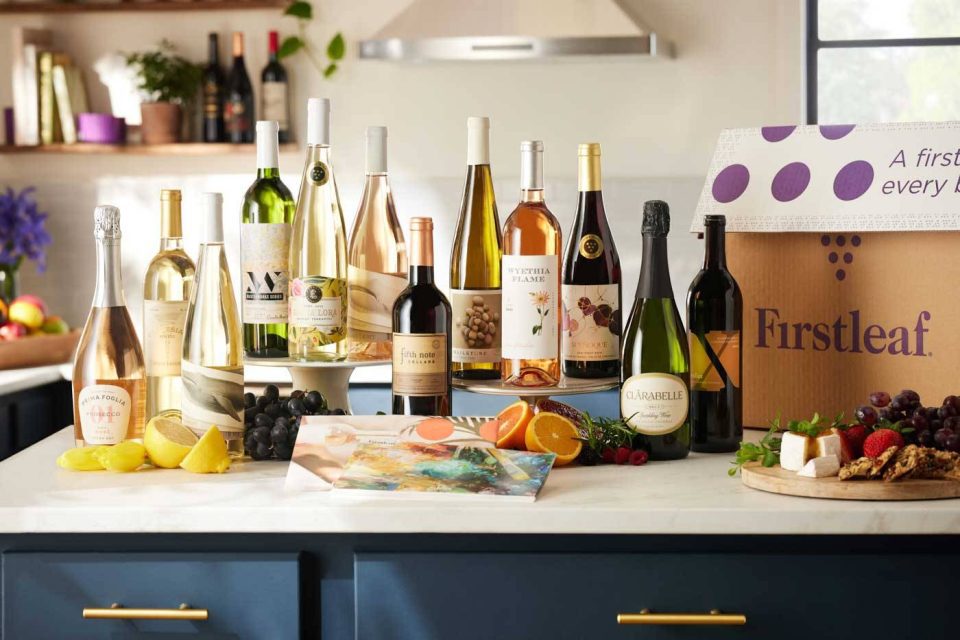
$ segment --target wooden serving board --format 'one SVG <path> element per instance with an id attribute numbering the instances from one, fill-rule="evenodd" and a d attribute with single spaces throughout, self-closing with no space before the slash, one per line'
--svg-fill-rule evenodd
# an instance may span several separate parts
<path id="1" fill-rule="evenodd" d="M 65 334 L 55 335 L 37 335 L 24 337 L 16 340 L 0 342 L 0 370 L 13 369 L 66 363 L 71 361 L 80 338 L 81 332 L 78 328 Z"/>
<path id="2" fill-rule="evenodd" d="M 743 466 L 741 474 L 742 482 L 751 488 L 774 493 L 803 497 L 850 500 L 882 501 L 921 500 L 956 498 L 960 497 L 960 481 L 919 479 L 888 482 L 881 480 L 856 480 L 840 481 L 839 477 L 811 478 L 797 476 L 796 472 L 784 470 L 780 466 L 764 467 L 759 463 L 753 462 Z"/>

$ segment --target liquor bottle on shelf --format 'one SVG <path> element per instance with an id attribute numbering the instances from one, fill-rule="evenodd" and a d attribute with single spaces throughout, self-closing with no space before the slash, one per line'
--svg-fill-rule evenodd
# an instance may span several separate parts
<path id="1" fill-rule="evenodd" d="M 254 143 L 254 124 L 255 120 L 253 88 L 244 61 L 244 41 L 242 32 L 233 32 L 233 63 L 227 77 L 224 112 L 224 123 L 228 141 L 234 143 Z"/>
<path id="2" fill-rule="evenodd" d="M 620 261 L 605 214 L 601 188 L 600 145 L 596 143 L 578 145 L 578 185 L 579 197 L 576 218 L 567 240 L 563 268 L 562 291 L 562 369 L 566 376 L 578 378 L 616 377 L 619 373 L 620 338 L 623 328 L 621 310 L 622 299 Z"/>
<path id="3" fill-rule="evenodd" d="M 704 265 L 691 284 L 688 295 L 688 321 L 691 379 L 690 419 L 692 434 L 692 450 L 699 452 L 729 452 L 738 450 L 742 437 L 742 357 L 741 348 L 743 321 L 743 303 L 741 291 L 736 281 L 727 269 L 725 255 L 725 217 L 721 215 L 709 215 L 704 218 L 706 247 Z"/>
<path id="4" fill-rule="evenodd" d="M 366 131 L 366 175 L 363 193 L 350 238 L 348 258 L 348 317 L 347 321 L 348 351 L 350 359 L 373 360 L 389 359 L 391 355 L 393 306 L 397 297 L 407 286 L 407 252 L 403 233 L 396 212 L 387 172 L 387 127 L 368 127 Z"/>
<path id="5" fill-rule="evenodd" d="M 292 224 L 295 208 L 292 194 L 280 179 L 279 170 L 277 128 L 277 122 L 259 121 L 257 125 L 257 178 L 245 194 L 242 209 L 241 239 L 244 340 L 245 354 L 250 357 L 272 358 L 288 356 L 287 334 L 289 266 Z"/>
<path id="6" fill-rule="evenodd" d="M 279 127 L 278 138 L 280 143 L 287 143 L 290 139 L 289 86 L 286 69 L 278 61 L 278 31 L 270 31 L 268 35 L 268 63 L 264 68 L 261 75 L 261 106 L 260 119 L 277 121 Z"/>
<path id="7" fill-rule="evenodd" d="M 136 331 L 125 304 L 121 275 L 120 228 L 120 212 L 115 206 L 96 206 L 94 234 L 97 244 L 97 263 L 96 286 L 91 309 L 85 324 L 75 356 L 73 369 L 74 423 L 75 438 L 78 446 L 115 444 L 127 439 L 141 439 L 144 431 L 146 392 L 144 359 Z"/>
<path id="8" fill-rule="evenodd" d="M 204 142 L 211 143 L 223 142 L 225 138 L 224 109 L 225 105 L 225 84 L 224 75 L 219 62 L 219 42 L 217 33 L 209 33 L 208 38 L 208 63 L 203 71 L 203 117 L 202 138 Z"/>
<path id="9" fill-rule="evenodd" d="M 621 415 L 640 435 L 640 445 L 648 451 L 651 460 L 679 459 L 688 456 L 690 445 L 689 390 L 689 360 L 687 339 L 679 309 L 675 302 L 669 272 L 667 253 L 667 237 L 670 219 L 667 203 L 655 200 L 644 203 L 642 230 L 643 250 L 640 276 L 635 300 L 624 333 L 620 382 Z"/>
<path id="10" fill-rule="evenodd" d="M 451 258 L 451 300 L 456 320 L 452 356 L 453 376 L 463 379 L 498 379 L 501 375 L 501 262 L 502 242 L 489 161 L 489 117 L 469 117 L 467 124 L 467 174 Z M 488 315 L 487 328 L 483 333 L 475 330 L 484 315 Z"/>
<path id="11" fill-rule="evenodd" d="M 181 410 L 181 361 L 186 313 L 195 274 L 195 265 L 183 248 L 181 217 L 181 191 L 163 189 L 161 193 L 161 235 L 160 250 L 149 264 L 144 281 L 143 326 L 143 347 L 147 385 L 146 420 L 166 410 Z"/>
<path id="12" fill-rule="evenodd" d="M 218 193 L 204 193 L 203 198 L 203 233 L 195 281 L 188 306 L 182 355 L 182 372 L 183 382 L 182 413 L 183 424 L 200 436 L 212 425 L 216 425 L 227 442 L 231 456 L 243 455 L 244 384 L 242 338 L 239 315 L 224 245 L 222 217 L 222 196 Z"/>
<path id="13" fill-rule="evenodd" d="M 326 99 L 311 98 L 308 102 L 307 156 L 303 171 L 289 255 L 290 277 L 288 356 L 301 361 L 337 361 L 345 359 L 347 354 L 346 336 L 347 298 L 346 230 L 332 165 L 329 130 L 330 102 Z"/>
<path id="14" fill-rule="evenodd" d="M 507 383 L 522 386 L 550 386 L 558 383 L 560 376 L 559 354 L 560 270 L 561 230 L 558 222 L 545 204 L 543 185 L 543 143 L 539 141 L 523 141 L 521 145 L 521 201 L 506 220 L 503 231 L 502 284 L 503 289 L 502 334 L 502 377 Z M 479 323 L 470 326 L 472 332 L 483 335 L 489 326 L 481 314 Z"/>
<path id="15" fill-rule="evenodd" d="M 451 345 L 452 312 L 450 303 L 434 283 L 433 232 L 432 218 L 417 218 L 410 220 L 410 252 L 409 285 L 398 297 L 393 309 L 392 394 L 392 413 L 398 415 L 448 416 L 452 414 L 452 385 L 450 353 Z"/>

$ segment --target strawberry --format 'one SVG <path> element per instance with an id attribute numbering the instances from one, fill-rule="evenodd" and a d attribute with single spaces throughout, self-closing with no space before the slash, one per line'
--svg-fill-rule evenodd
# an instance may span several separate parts
<path id="1" fill-rule="evenodd" d="M 637 466 L 645 464 L 648 461 L 649 455 L 647 451 L 642 449 L 638 449 L 633 451 L 630 455 L 629 460 L 630 464 Z"/>
<path id="2" fill-rule="evenodd" d="M 840 460 L 841 464 L 845 464 L 859 457 L 859 456 L 854 455 L 854 451 L 842 428 L 832 427 L 831 432 L 839 438 L 841 451 L 840 456 Z"/>
<path id="3" fill-rule="evenodd" d="M 905 443 L 901 434 L 891 429 L 878 429 L 872 433 L 864 440 L 863 447 L 863 452 L 865 456 L 872 458 L 876 458 L 890 447 L 894 446 L 899 447 L 903 447 Z"/>
<path id="4" fill-rule="evenodd" d="M 861 457 L 864 453 L 863 449 L 864 441 L 870 433 L 869 428 L 861 424 L 854 424 L 841 432 L 841 437 L 849 446 L 853 459 Z"/>

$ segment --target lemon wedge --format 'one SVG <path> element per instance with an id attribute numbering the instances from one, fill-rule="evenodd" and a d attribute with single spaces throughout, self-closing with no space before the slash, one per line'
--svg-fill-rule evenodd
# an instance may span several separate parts
<path id="1" fill-rule="evenodd" d="M 211 426 L 183 459 L 179 466 L 188 471 L 195 473 L 224 473 L 229 467 L 231 462 L 226 442 L 216 426 Z"/>
<path id="2" fill-rule="evenodd" d="M 183 425 L 179 419 L 159 415 L 154 417 L 148 422 L 144 436 L 144 444 L 148 457 L 154 466 L 162 468 L 176 468 L 190 452 L 193 446 L 197 444 L 198 438 L 191 430 Z"/>
<path id="3" fill-rule="evenodd" d="M 100 447 L 93 454 L 97 461 L 107 470 L 119 472 L 129 472 L 138 469 L 146 460 L 146 449 L 139 442 L 127 440 L 111 446 Z"/>
<path id="4" fill-rule="evenodd" d="M 105 447 L 99 446 L 89 446 L 69 449 L 59 456 L 56 464 L 62 468 L 74 471 L 82 471 L 103 470 L 104 467 L 97 458 L 97 452 Z"/>

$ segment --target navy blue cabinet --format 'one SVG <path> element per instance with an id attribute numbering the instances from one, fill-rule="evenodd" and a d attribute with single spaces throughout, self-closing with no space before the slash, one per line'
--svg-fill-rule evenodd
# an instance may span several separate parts
<path id="1" fill-rule="evenodd" d="M 0 395 L 0 461 L 20 451 L 63 428 L 73 423 L 71 385 L 68 381 L 59 381 L 37 387 L 5 395 Z"/>

